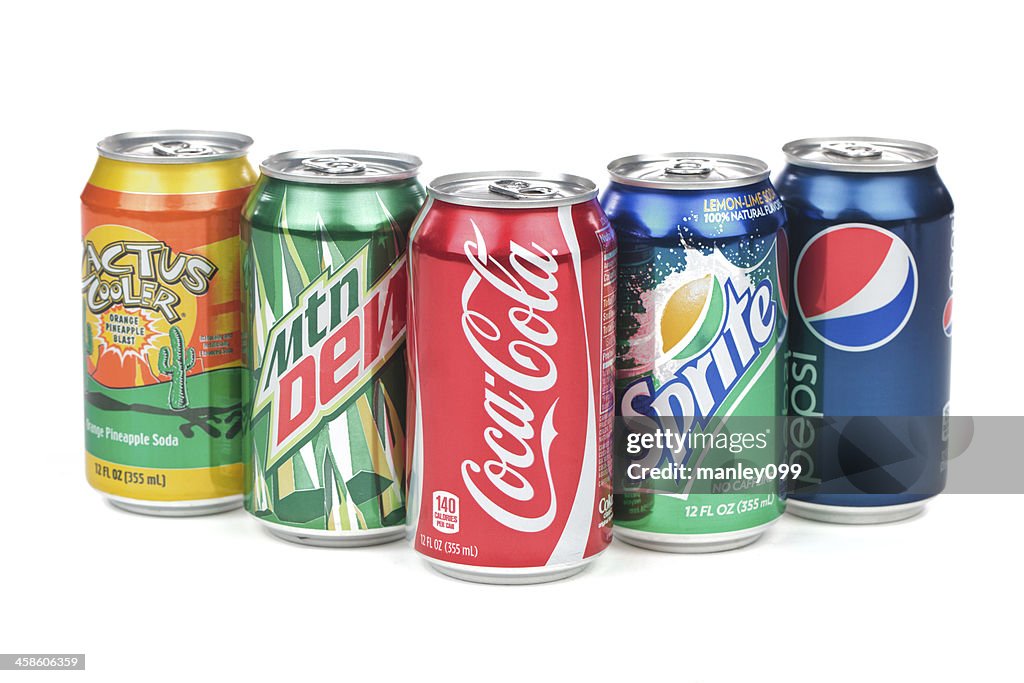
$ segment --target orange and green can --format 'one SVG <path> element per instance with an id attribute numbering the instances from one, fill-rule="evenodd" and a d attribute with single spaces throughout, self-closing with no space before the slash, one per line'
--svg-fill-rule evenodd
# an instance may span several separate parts
<path id="1" fill-rule="evenodd" d="M 99 158 L 82 196 L 82 291 L 86 469 L 87 481 L 118 507 L 140 513 L 176 516 L 211 514 L 240 506 L 242 502 L 242 306 L 240 288 L 240 214 L 257 175 L 245 157 L 252 138 L 235 133 L 190 130 L 116 134 L 98 143 Z"/>

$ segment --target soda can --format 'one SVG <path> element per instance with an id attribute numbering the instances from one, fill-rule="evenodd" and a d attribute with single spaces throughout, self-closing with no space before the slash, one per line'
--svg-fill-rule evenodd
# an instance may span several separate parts
<path id="1" fill-rule="evenodd" d="M 411 522 L 416 550 L 439 572 L 464 580 L 505 585 L 559 580 L 577 573 L 606 549 L 611 539 L 610 457 L 613 411 L 614 310 L 616 249 L 614 235 L 596 199 L 597 187 L 586 178 L 554 173 L 504 171 L 446 175 L 428 186 L 428 199 L 412 231 L 410 265 L 410 340 Z"/>
<path id="2" fill-rule="evenodd" d="M 675 552 L 708 552 L 733 549 L 754 542 L 785 510 L 784 490 L 777 475 L 759 482 L 738 474 L 750 468 L 775 475 L 782 456 L 777 427 L 783 399 L 783 360 L 787 318 L 786 297 L 788 273 L 784 210 L 769 179 L 767 165 L 756 159 L 731 155 L 682 152 L 624 157 L 608 164 L 611 181 L 601 199 L 619 244 L 617 353 L 616 366 L 618 433 L 615 444 L 615 538 L 647 549 Z"/>
<path id="3" fill-rule="evenodd" d="M 245 447 L 247 511 L 279 538 L 303 544 L 336 547 L 371 545 L 403 538 L 405 519 L 405 420 L 406 247 L 408 230 L 425 196 L 416 176 L 421 163 L 417 157 L 386 152 L 333 150 L 276 153 L 261 164 L 261 176 L 243 211 L 243 276 L 246 305 L 247 412 Z"/>
<path id="4" fill-rule="evenodd" d="M 853 137 L 800 139 L 783 146 L 788 162 L 777 181 L 788 214 L 793 248 L 793 303 L 798 314 L 790 333 L 788 405 L 791 419 L 789 458 L 806 470 L 791 495 L 790 511 L 805 518 L 842 523 L 877 523 L 913 517 L 944 487 L 950 390 L 953 224 L 953 202 L 936 169 L 937 151 L 928 145 L 903 140 Z"/>
<path id="5" fill-rule="evenodd" d="M 238 279 L 240 210 L 256 177 L 245 155 L 253 140 L 241 134 L 194 130 L 115 134 L 97 143 L 99 158 L 82 195 L 82 269 L 86 479 L 116 506 L 137 513 L 170 516 L 210 515 L 242 505 L 241 304 Z"/>

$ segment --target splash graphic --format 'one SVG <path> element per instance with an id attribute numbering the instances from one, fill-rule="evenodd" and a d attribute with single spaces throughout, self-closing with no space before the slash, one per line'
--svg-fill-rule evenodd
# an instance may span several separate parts
<path id="1" fill-rule="evenodd" d="M 166 334 L 155 327 L 160 318 L 154 313 L 140 309 L 129 310 L 122 305 L 116 305 L 98 317 L 99 327 L 97 338 L 100 343 L 100 353 L 101 357 L 109 353 L 118 357 L 122 363 L 128 358 L 133 357 L 147 364 L 149 352 L 157 349 L 157 341 Z"/>
<path id="2" fill-rule="evenodd" d="M 654 372 L 658 385 L 671 380 L 677 371 L 695 356 L 700 354 L 713 342 L 722 326 L 724 309 L 721 293 L 721 283 L 732 281 L 738 291 L 745 291 L 754 285 L 751 275 L 758 268 L 745 268 L 734 265 L 717 250 L 705 254 L 697 250 L 687 249 L 685 253 L 685 264 L 664 278 L 653 290 L 654 308 L 657 318 L 656 326 L 662 333 L 662 352 L 656 360 Z"/>

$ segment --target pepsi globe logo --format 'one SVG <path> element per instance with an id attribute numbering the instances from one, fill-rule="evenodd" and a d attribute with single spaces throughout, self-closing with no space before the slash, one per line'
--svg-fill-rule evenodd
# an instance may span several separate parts
<path id="1" fill-rule="evenodd" d="M 951 295 L 945 304 L 943 312 L 943 329 L 946 336 L 951 338 L 952 334 L 952 319 L 953 299 Z"/>
<path id="2" fill-rule="evenodd" d="M 916 302 L 918 283 L 917 267 L 912 252 L 898 236 L 877 226 L 850 223 L 831 227 L 812 238 L 804 247 L 797 260 L 794 278 L 795 301 L 800 315 L 811 332 L 826 345 L 843 351 L 862 352 L 882 347 L 898 335 L 910 318 Z"/>

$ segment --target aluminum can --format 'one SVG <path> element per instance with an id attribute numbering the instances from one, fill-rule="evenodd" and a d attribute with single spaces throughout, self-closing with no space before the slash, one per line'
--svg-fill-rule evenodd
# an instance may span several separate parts
<path id="1" fill-rule="evenodd" d="M 245 207 L 242 224 L 246 252 L 243 261 L 247 339 L 246 496 L 246 510 L 280 538 L 302 544 L 339 547 L 378 544 L 403 538 L 405 521 L 406 263 L 407 232 L 425 196 L 416 177 L 421 161 L 415 156 L 360 150 L 331 150 L 277 153 L 261 163 L 261 176 Z"/>
<path id="2" fill-rule="evenodd" d="M 789 163 L 778 177 L 778 186 L 789 216 L 793 249 L 793 305 L 797 313 L 791 331 L 787 396 L 790 418 L 789 459 L 806 470 L 791 496 L 791 513 L 827 522 L 870 523 L 893 521 L 913 516 L 944 487 L 948 439 L 952 313 L 953 202 L 936 169 L 937 151 L 928 145 L 904 140 L 849 137 L 800 139 L 783 146 Z"/>
<path id="3" fill-rule="evenodd" d="M 114 135 L 98 143 L 99 158 L 82 195 L 82 270 L 86 472 L 88 481 L 116 506 L 133 512 L 170 516 L 208 515 L 242 505 L 241 306 L 239 287 L 239 214 L 256 176 L 245 156 L 253 140 L 241 134 L 198 130 L 167 130 Z"/>
<path id="4" fill-rule="evenodd" d="M 410 342 L 411 521 L 416 550 L 438 571 L 463 580 L 508 584 L 552 581 L 577 573 L 607 547 L 611 539 L 610 442 L 612 430 L 616 239 L 596 199 L 596 185 L 582 177 L 553 173 L 502 171 L 442 176 L 428 186 L 428 199 L 413 229 L 410 250 Z"/>
<path id="5" fill-rule="evenodd" d="M 760 160 L 734 155 L 683 152 L 625 157 L 609 163 L 611 181 L 601 200 L 616 233 L 620 250 L 618 282 L 617 407 L 619 434 L 615 443 L 615 538 L 649 549 L 674 552 L 712 552 L 753 543 L 784 512 L 783 488 L 777 470 L 782 453 L 777 431 L 778 416 L 782 415 L 784 342 L 787 324 L 786 296 L 788 271 L 784 210 L 768 177 L 768 167 Z M 747 481 L 747 468 L 758 468 L 765 476 L 764 481 Z M 636 439 L 646 428 L 657 441 Z"/>

